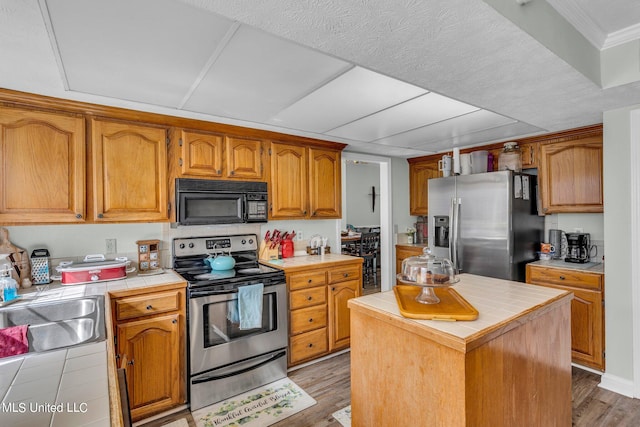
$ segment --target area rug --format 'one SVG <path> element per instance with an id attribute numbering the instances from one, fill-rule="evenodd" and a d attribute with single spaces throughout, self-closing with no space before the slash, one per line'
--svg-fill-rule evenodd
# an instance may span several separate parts
<path id="1" fill-rule="evenodd" d="M 258 388 L 216 404 L 197 410 L 192 413 L 195 422 L 198 427 L 266 427 L 280 421 L 317 403 L 313 398 L 288 378 L 285 378 Z"/>
<path id="2" fill-rule="evenodd" d="M 350 405 L 340 410 L 333 413 L 332 416 L 344 427 L 351 427 L 351 407 Z"/>

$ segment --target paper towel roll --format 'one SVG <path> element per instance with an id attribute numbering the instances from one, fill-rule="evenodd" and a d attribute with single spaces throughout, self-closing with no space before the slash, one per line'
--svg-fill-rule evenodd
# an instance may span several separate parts
<path id="1" fill-rule="evenodd" d="M 460 151 L 457 147 L 453 149 L 453 173 L 457 175 L 458 174 L 460 174 Z"/>

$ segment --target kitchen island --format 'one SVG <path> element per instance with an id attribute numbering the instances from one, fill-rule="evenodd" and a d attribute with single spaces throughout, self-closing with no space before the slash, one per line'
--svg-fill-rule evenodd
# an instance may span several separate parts
<path id="1" fill-rule="evenodd" d="M 565 291 L 486 277 L 463 274 L 454 289 L 479 311 L 478 320 L 454 322 L 410 319 L 401 316 L 393 291 L 374 294 L 350 300 L 348 304 L 351 310 L 351 397 L 352 423 L 353 427 L 374 425 L 451 426 L 542 425 L 571 426 L 571 393 L 570 304 L 573 294 Z"/>

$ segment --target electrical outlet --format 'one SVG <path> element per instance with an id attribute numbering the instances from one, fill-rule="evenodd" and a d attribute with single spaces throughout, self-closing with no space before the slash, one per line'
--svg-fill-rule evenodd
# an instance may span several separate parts
<path id="1" fill-rule="evenodd" d="M 303 240 L 303 232 L 301 231 L 297 232 L 296 233 L 296 239 L 299 241 Z"/>
<path id="2" fill-rule="evenodd" d="M 114 237 L 113 239 L 106 239 L 106 253 L 109 254 L 115 254 L 117 251 L 117 241 Z"/>

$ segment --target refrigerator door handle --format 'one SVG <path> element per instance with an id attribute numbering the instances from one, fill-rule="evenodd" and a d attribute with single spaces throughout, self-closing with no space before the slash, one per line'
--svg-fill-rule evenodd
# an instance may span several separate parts
<path id="1" fill-rule="evenodd" d="M 454 228 L 455 220 L 455 211 L 456 199 L 451 197 L 451 203 L 449 215 L 450 220 L 449 233 L 448 257 L 451 261 L 455 270 L 456 266 L 454 259 L 455 235 L 455 226 Z"/>
<path id="2" fill-rule="evenodd" d="M 450 245 L 453 258 L 451 260 L 456 273 L 460 272 L 461 268 L 458 251 L 459 247 L 460 213 L 460 208 L 461 200 L 455 197 L 452 204 L 453 214 L 453 223 L 451 227 L 453 234 L 452 240 L 452 244 Z"/>

